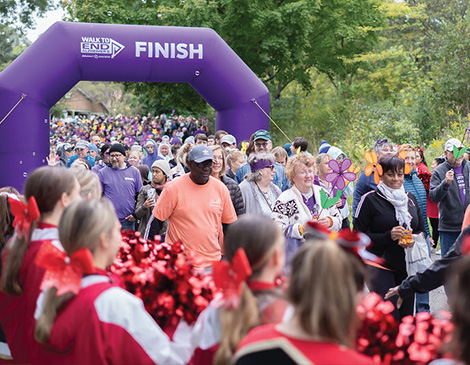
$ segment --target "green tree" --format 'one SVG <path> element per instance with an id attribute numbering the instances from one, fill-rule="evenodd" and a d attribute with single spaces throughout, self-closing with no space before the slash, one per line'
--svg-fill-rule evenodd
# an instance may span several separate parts
<path id="1" fill-rule="evenodd" d="M 65 0 L 63 3 L 71 19 L 88 22 L 206 27 L 213 28 L 268 86 L 274 98 L 278 99 L 285 88 L 294 81 L 301 85 L 304 90 L 311 90 L 310 75 L 309 71 L 315 69 L 327 75 L 332 82 L 336 75 L 348 75 L 356 69 L 357 65 L 345 61 L 372 48 L 377 40 L 376 31 L 382 24 L 384 18 L 378 10 L 379 0 L 339 0 L 324 2 L 317 0 L 185 0 L 143 0 L 139 1 L 105 0 L 99 2 L 91 0 Z M 148 94 L 151 99 L 164 101 L 166 105 L 172 104 L 171 99 L 178 101 L 181 107 L 188 109 L 202 105 L 193 91 L 182 85 L 175 86 L 147 84 L 131 87 L 143 94 Z"/>

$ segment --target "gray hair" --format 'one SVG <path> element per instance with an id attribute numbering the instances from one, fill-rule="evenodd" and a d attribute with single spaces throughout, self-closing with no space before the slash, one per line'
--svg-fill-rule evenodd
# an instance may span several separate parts
<path id="1" fill-rule="evenodd" d="M 271 153 L 260 153 L 256 154 L 252 153 L 248 158 L 247 162 L 250 166 L 258 161 L 262 160 L 263 161 L 268 161 L 272 163 L 274 165 L 275 158 L 274 157 Z M 260 170 L 257 171 L 248 173 L 247 173 L 245 178 L 249 181 L 255 182 L 260 180 L 261 178 Z"/>

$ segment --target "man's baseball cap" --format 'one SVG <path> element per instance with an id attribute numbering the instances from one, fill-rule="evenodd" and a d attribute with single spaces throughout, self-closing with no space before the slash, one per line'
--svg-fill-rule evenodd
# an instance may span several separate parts
<path id="1" fill-rule="evenodd" d="M 200 163 L 209 160 L 213 160 L 214 158 L 211 148 L 208 147 L 204 145 L 195 145 L 189 152 L 187 157 L 188 161 L 195 161 L 193 162 Z"/>
<path id="2" fill-rule="evenodd" d="M 235 137 L 233 135 L 227 134 L 228 135 L 224 135 L 221 139 L 220 144 L 226 143 L 230 145 L 236 145 L 237 142 L 236 141 Z"/>
<path id="3" fill-rule="evenodd" d="M 450 138 L 452 139 L 447 140 L 445 144 L 445 150 L 448 151 L 453 152 L 453 148 L 454 144 L 457 148 L 463 147 L 461 141 L 455 138 Z"/>
<path id="4" fill-rule="evenodd" d="M 263 129 L 261 129 L 255 132 L 253 141 L 255 141 L 261 139 L 269 141 L 271 141 L 271 136 L 269 132 Z"/>
<path id="5" fill-rule="evenodd" d="M 83 149 L 88 148 L 88 142 L 83 140 L 78 140 L 80 141 L 76 142 L 75 148 L 78 149 Z"/>

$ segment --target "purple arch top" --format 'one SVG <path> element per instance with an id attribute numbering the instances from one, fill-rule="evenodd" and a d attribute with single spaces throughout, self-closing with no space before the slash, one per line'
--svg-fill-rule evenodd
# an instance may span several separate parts
<path id="1" fill-rule="evenodd" d="M 22 190 L 26 178 L 34 169 L 46 163 L 45 158 L 49 152 L 49 109 L 78 82 L 82 80 L 98 81 L 159 82 L 188 82 L 216 111 L 216 129 L 223 129 L 236 136 L 238 140 L 248 139 L 253 132 L 260 128 L 269 129 L 269 120 L 253 102 L 254 99 L 269 114 L 269 93 L 266 87 L 214 30 L 204 28 L 170 27 L 57 22 L 51 27 L 0 74 L 0 121 L 6 116 L 24 95 L 24 99 L 17 105 L 0 126 L 0 187 L 10 185 Z"/>

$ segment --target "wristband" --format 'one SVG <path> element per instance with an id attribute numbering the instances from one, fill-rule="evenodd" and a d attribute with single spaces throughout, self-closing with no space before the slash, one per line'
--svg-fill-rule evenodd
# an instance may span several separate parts
<path id="1" fill-rule="evenodd" d="M 325 217 L 329 220 L 329 227 L 328 228 L 332 227 L 333 226 L 333 222 L 331 217 L 329 216 Z"/>

